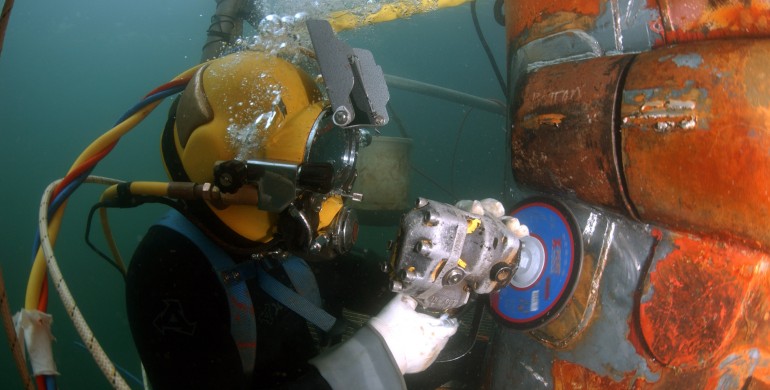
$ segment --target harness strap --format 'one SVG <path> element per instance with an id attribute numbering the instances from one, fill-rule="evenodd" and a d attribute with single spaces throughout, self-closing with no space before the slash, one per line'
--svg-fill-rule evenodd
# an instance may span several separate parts
<path id="1" fill-rule="evenodd" d="M 297 291 L 292 290 L 269 274 L 259 263 L 251 261 L 237 264 L 223 273 L 224 284 L 228 285 L 252 278 L 256 278 L 261 289 L 274 299 L 303 318 L 324 331 L 328 332 L 336 322 L 336 318 L 321 308 L 321 298 L 319 289 L 311 269 L 303 259 L 292 255 L 281 263 L 290 280 Z"/>
<path id="2" fill-rule="evenodd" d="M 237 263 L 227 253 L 214 243 L 194 225 L 176 210 L 171 210 L 155 224 L 177 231 L 196 245 L 210 261 L 227 293 L 231 320 L 231 334 L 237 345 L 244 371 L 249 376 L 252 372 L 256 357 L 256 321 L 253 305 L 246 281 L 255 277 L 262 290 L 274 299 L 324 331 L 330 331 L 337 319 L 321 308 L 321 295 L 313 272 L 304 260 L 293 255 L 281 263 L 297 293 L 273 277 L 256 262 L 252 261 Z"/>
<path id="3" fill-rule="evenodd" d="M 318 307 L 322 306 L 321 294 L 312 270 L 308 264 L 302 259 L 296 256 L 292 256 L 281 263 L 296 291 L 302 296 Z"/>
<path id="4" fill-rule="evenodd" d="M 258 272 L 257 276 L 260 287 L 274 299 L 304 318 L 324 331 L 330 331 L 337 319 L 327 312 L 314 304 L 312 301 L 290 289 L 271 276 L 264 269 L 257 267 Z M 290 275 L 290 279 L 295 280 Z M 294 259 L 300 259 L 295 257 Z"/>
<path id="5" fill-rule="evenodd" d="M 180 233 L 190 240 L 202 251 L 218 274 L 218 278 L 226 291 L 229 305 L 231 334 L 234 339 L 239 352 L 244 372 L 249 378 L 252 373 L 256 358 L 256 344 L 257 340 L 256 323 L 253 305 L 246 283 L 246 279 L 240 277 L 238 281 L 228 282 L 230 271 L 235 264 L 230 256 L 210 240 L 196 227 L 176 210 L 171 210 L 159 220 L 156 225 L 164 226 Z"/>

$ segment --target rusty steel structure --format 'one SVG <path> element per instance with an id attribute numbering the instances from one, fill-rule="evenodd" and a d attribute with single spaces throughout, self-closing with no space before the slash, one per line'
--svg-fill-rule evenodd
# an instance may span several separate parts
<path id="1" fill-rule="evenodd" d="M 579 201 L 565 202 L 580 225 L 583 248 L 583 269 L 575 292 L 558 317 L 541 328 L 525 333 L 501 325 L 497 329 L 487 357 L 485 389 L 701 389 L 764 389 L 770 384 L 770 256 L 765 252 L 716 240 L 654 227 Z"/>
<path id="2" fill-rule="evenodd" d="M 713 236 L 765 250 L 770 248 L 770 107 L 770 40 L 748 40 L 740 39 L 681 44 L 638 55 L 628 73 L 623 91 L 620 132 L 623 167 L 629 197 L 641 220 L 658 222 L 675 229 Z"/>
<path id="3" fill-rule="evenodd" d="M 699 0 L 557 0 L 553 1 L 509 0 L 505 4 L 508 57 L 509 100 L 513 173 L 520 185 L 565 199 L 581 228 L 584 252 L 582 273 L 574 295 L 557 318 L 540 329 L 524 333 L 500 326 L 488 358 L 487 388 L 625 389 L 630 388 L 770 388 L 770 0 Z"/>
<path id="4" fill-rule="evenodd" d="M 770 72 L 766 71 L 770 55 L 770 40 L 739 39 L 687 43 L 640 53 L 601 57 L 547 66 L 524 76 L 517 94 L 521 100 L 512 114 L 513 138 L 513 168 L 519 182 L 559 194 L 573 194 L 578 198 L 646 222 L 656 222 L 675 229 L 734 240 L 759 249 L 770 249 L 770 202 L 770 169 L 767 152 L 770 148 Z"/>

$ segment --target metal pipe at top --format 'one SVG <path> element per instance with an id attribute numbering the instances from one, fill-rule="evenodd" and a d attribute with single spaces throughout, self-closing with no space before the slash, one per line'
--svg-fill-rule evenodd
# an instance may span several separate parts
<path id="1" fill-rule="evenodd" d="M 454 90 L 422 82 L 392 75 L 385 75 L 386 81 L 389 87 L 417 93 L 465 105 L 502 116 L 506 115 L 506 106 L 502 102 L 479 97 Z"/>

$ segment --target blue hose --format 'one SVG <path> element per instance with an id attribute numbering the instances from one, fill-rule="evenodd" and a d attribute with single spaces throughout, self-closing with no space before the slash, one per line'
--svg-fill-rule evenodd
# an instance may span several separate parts
<path id="1" fill-rule="evenodd" d="M 181 92 L 187 85 L 179 85 L 155 93 L 146 97 L 125 112 L 117 121 L 115 125 L 118 125 L 148 105 L 154 102 L 175 94 Z M 49 215 L 55 213 L 64 202 L 85 180 L 93 170 L 93 167 L 76 178 L 61 191 L 59 193 L 50 204 L 47 211 Z M 32 261 L 34 262 L 35 257 L 40 245 L 40 232 L 36 229 L 32 252 Z"/>

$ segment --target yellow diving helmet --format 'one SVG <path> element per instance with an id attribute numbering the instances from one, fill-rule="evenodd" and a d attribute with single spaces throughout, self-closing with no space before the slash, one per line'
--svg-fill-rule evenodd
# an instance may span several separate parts
<path id="1" fill-rule="evenodd" d="M 360 127 L 384 125 L 387 121 L 386 105 L 389 96 L 381 69 L 374 62 L 370 52 L 360 49 L 352 49 L 335 37 L 327 21 L 307 21 L 308 27 L 329 98 L 328 102 L 310 76 L 286 60 L 260 51 L 242 51 L 208 62 L 197 71 L 178 100 L 164 131 L 161 144 L 164 163 L 171 179 L 176 181 L 212 184 L 219 191 L 254 200 L 238 204 L 222 205 L 215 202 L 190 202 L 188 206 L 200 225 L 223 244 L 237 248 L 267 247 L 288 250 L 311 258 L 330 258 L 348 251 L 355 242 L 358 226 L 354 212 L 342 204 L 345 196 L 360 201 L 361 195 L 352 193 L 358 149 L 371 141 L 369 133 Z"/>
<path id="2" fill-rule="evenodd" d="M 162 147 L 164 163 L 172 180 L 217 184 L 224 193 L 245 190 L 257 191 L 258 204 L 220 206 L 209 203 L 202 214 L 213 214 L 224 226 L 208 229 L 237 246 L 254 246 L 247 243 L 267 243 L 281 234 L 291 250 L 330 256 L 348 251 L 355 241 L 357 225 L 353 212 L 344 206 L 342 196 L 349 194 L 355 175 L 355 161 L 360 135 L 356 129 L 342 129 L 334 126 L 330 118 L 331 113 L 318 88 L 308 75 L 287 61 L 259 52 L 244 51 L 226 56 L 203 66 L 193 77 L 178 102 L 173 126 L 167 126 Z M 207 224 L 212 219 L 200 217 Z"/>

